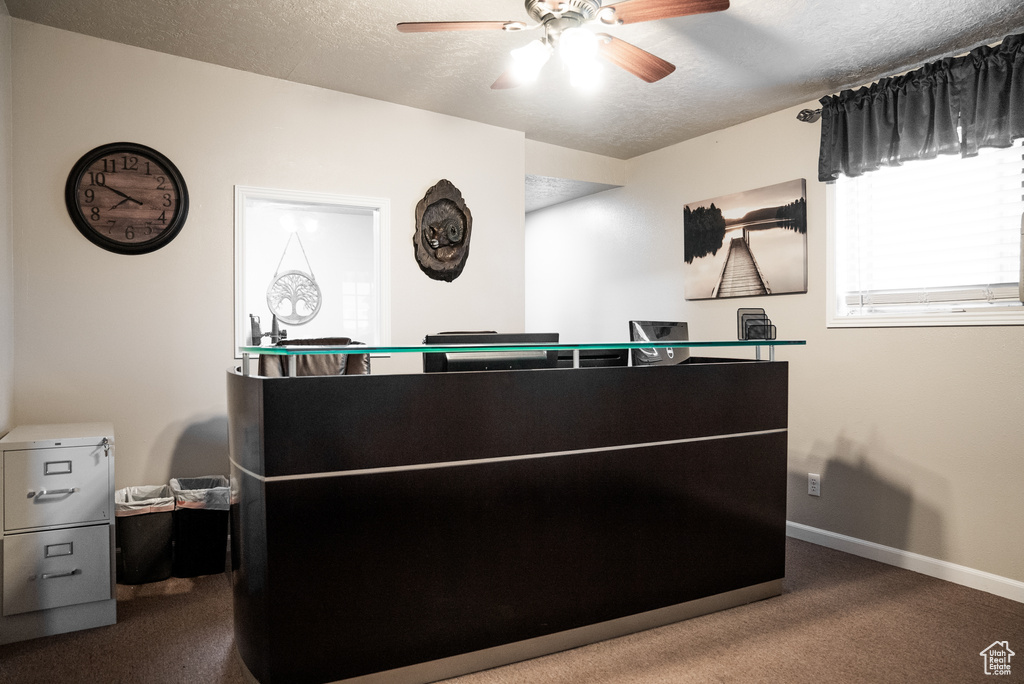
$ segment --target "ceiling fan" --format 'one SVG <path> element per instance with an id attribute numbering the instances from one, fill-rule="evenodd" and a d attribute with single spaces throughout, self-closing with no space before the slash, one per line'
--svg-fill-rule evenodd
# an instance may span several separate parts
<path id="1" fill-rule="evenodd" d="M 405 33 L 475 30 L 523 31 L 543 28 L 544 36 L 512 51 L 513 65 L 492 84 L 491 89 L 513 88 L 533 80 L 556 49 L 567 66 L 574 85 L 586 86 L 594 81 L 600 68 L 594 58 L 598 55 L 649 83 L 656 82 L 675 71 L 674 65 L 634 45 L 605 33 L 594 33 L 581 27 L 594 20 L 608 26 L 614 26 L 724 10 L 729 8 L 729 0 L 626 0 L 605 5 L 602 0 L 525 0 L 526 12 L 537 24 L 529 25 L 521 21 L 402 22 L 397 25 L 399 31 Z"/>

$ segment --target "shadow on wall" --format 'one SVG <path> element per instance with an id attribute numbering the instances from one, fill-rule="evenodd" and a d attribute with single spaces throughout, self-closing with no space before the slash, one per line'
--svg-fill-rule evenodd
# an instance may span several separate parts
<path id="1" fill-rule="evenodd" d="M 944 558 L 945 547 L 942 514 L 938 508 L 915 496 L 915 491 L 929 493 L 929 498 L 940 501 L 948 499 L 948 486 L 933 474 L 896 456 L 875 443 L 862 444 L 841 435 L 833 445 L 815 445 L 814 454 L 828 454 L 824 458 L 790 459 L 788 490 L 788 519 L 832 532 L 935 558 Z M 807 494 L 809 472 L 821 474 L 821 497 L 812 497 Z M 883 464 L 884 471 L 878 467 L 873 463 Z"/>
<path id="2" fill-rule="evenodd" d="M 169 474 L 170 478 L 199 477 L 211 475 L 228 475 L 230 470 L 228 440 L 228 423 L 226 415 L 217 415 L 184 425 L 172 449 L 169 466 Z"/>

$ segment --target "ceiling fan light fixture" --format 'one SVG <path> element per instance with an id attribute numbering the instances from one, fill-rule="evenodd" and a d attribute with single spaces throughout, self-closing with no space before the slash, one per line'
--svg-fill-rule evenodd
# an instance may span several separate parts
<path id="1" fill-rule="evenodd" d="M 541 69 L 546 63 L 550 57 L 551 49 L 547 43 L 540 39 L 536 39 L 525 45 L 510 52 L 513 59 L 512 70 L 516 80 L 523 83 L 535 81 Z"/>
<path id="2" fill-rule="evenodd" d="M 704 13 L 719 12 L 729 8 L 731 0 L 524 0 L 525 11 L 535 23 L 530 25 L 517 21 L 473 21 L 403 22 L 398 24 L 398 31 L 405 33 L 420 33 L 450 31 L 516 31 L 542 29 L 544 34 L 542 38 L 512 52 L 512 64 L 490 87 L 495 90 L 514 88 L 536 78 L 553 51 L 557 51 L 573 82 L 578 85 L 595 83 L 602 68 L 597 63 L 598 56 L 648 83 L 656 82 L 675 72 L 675 65 L 623 40 L 602 33 L 600 39 L 580 27 L 595 20 L 610 26 L 647 22 Z"/>
<path id="3" fill-rule="evenodd" d="M 585 29 L 576 27 L 564 30 L 561 34 L 559 41 L 559 51 L 562 58 L 570 67 L 576 64 L 596 61 L 598 48 L 596 35 Z"/>
<path id="4" fill-rule="evenodd" d="M 558 47 L 560 56 L 569 71 L 571 85 L 581 89 L 592 89 L 598 84 L 601 72 L 601 67 L 597 60 L 598 52 L 598 38 L 594 33 L 582 28 L 577 27 L 564 30 L 559 38 Z"/>

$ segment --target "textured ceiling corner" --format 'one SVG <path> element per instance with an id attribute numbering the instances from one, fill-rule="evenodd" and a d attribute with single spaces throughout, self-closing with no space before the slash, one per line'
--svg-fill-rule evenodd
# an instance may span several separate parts
<path id="1" fill-rule="evenodd" d="M 622 186 L 534 175 L 526 175 L 525 180 L 525 212 L 527 213 Z"/>

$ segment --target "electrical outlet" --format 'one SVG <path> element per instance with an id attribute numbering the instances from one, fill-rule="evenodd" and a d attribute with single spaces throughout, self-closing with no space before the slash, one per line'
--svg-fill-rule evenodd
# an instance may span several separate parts
<path id="1" fill-rule="evenodd" d="M 821 496 L 821 479 L 820 474 L 808 473 L 808 494 L 812 496 Z"/>

